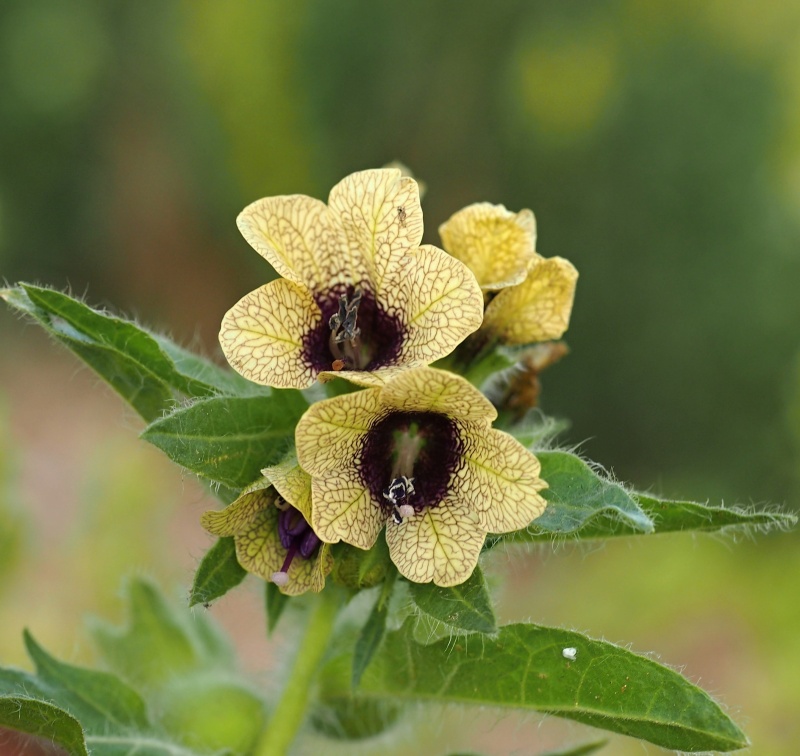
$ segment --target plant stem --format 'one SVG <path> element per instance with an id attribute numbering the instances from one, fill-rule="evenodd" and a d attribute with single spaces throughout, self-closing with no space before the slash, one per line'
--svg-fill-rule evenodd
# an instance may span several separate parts
<path id="1" fill-rule="evenodd" d="M 281 698 L 271 715 L 269 722 L 253 752 L 254 756 L 280 756 L 286 754 L 298 731 L 305 717 L 311 685 L 327 646 L 337 614 L 338 604 L 332 591 L 324 591 L 316 597 L 316 604 L 312 610 L 307 627 Z"/>

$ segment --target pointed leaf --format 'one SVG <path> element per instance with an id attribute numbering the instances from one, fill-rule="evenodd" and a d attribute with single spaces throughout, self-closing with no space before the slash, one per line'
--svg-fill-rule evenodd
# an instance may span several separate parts
<path id="1" fill-rule="evenodd" d="M 573 719 L 592 726 L 647 740 L 663 747 L 684 751 L 733 750 L 747 746 L 747 738 L 707 694 L 671 669 L 610 643 L 592 640 L 576 632 L 525 624 L 503 626 L 495 638 L 445 640 L 426 646 L 413 642 L 409 621 L 398 631 L 390 634 L 362 678 L 359 696 L 366 698 L 444 701 L 534 710 Z M 331 663 L 334 676 L 342 674 L 335 667 L 349 663 L 346 656 Z"/>
<path id="2" fill-rule="evenodd" d="M 116 628 L 100 622 L 92 623 L 92 635 L 106 663 L 116 672 L 137 685 L 156 686 L 175 676 L 185 674 L 199 664 L 195 647 L 189 635 L 159 592 L 150 584 L 141 580 L 133 580 L 128 587 L 129 606 L 129 622 L 126 628 Z"/>
<path id="3" fill-rule="evenodd" d="M 212 396 L 227 388 L 232 392 L 237 383 L 229 383 L 220 376 L 225 373 L 210 363 L 173 344 L 165 336 L 155 336 L 132 322 L 94 309 L 62 292 L 23 283 L 13 288 L 0 290 L 0 295 L 12 306 L 36 320 L 52 337 L 72 351 L 107 382 L 146 420 L 156 419 L 175 404 L 176 393 L 190 397 Z M 175 359 L 179 359 L 181 366 L 176 365 Z"/>
<path id="4" fill-rule="evenodd" d="M 363 674 L 381 643 L 385 633 L 388 614 L 388 602 L 382 600 L 383 596 L 381 592 L 357 638 L 353 654 L 352 679 L 352 687 L 354 691 L 358 686 Z"/>
<path id="5" fill-rule="evenodd" d="M 270 582 L 265 582 L 265 605 L 267 620 L 267 629 L 268 635 L 272 634 L 277 626 L 279 620 L 288 604 L 289 596 L 282 593 L 274 583 Z"/>
<path id="6" fill-rule="evenodd" d="M 19 696 L 0 696 L 0 726 L 48 739 L 64 748 L 70 756 L 87 756 L 87 749 L 81 724 L 67 712 L 51 703 L 21 695 Z"/>
<path id="7" fill-rule="evenodd" d="M 159 448 L 172 460 L 202 477 L 236 489 L 243 488 L 258 478 L 262 469 L 279 461 L 292 441 L 297 422 L 308 405 L 300 392 L 293 390 L 273 391 L 271 396 L 249 397 L 217 397 L 198 401 L 152 423 L 142 434 L 142 438 Z"/>
<path id="8" fill-rule="evenodd" d="M 53 692 L 52 700 L 77 718 L 88 734 L 115 734 L 133 729 L 147 729 L 149 725 L 145 704 L 139 694 L 113 674 L 65 664 L 52 657 L 39 646 L 29 632 L 25 631 L 24 638 L 27 650 L 36 667 L 39 678 L 45 682 Z"/>
<path id="9" fill-rule="evenodd" d="M 497 631 L 496 620 L 484 577 L 480 568 L 476 567 L 469 579 L 460 585 L 447 588 L 443 588 L 430 583 L 409 583 L 411 597 L 418 608 L 423 612 L 457 631 L 492 633 Z"/>
<path id="10" fill-rule="evenodd" d="M 222 596 L 242 582 L 247 573 L 239 564 L 236 558 L 235 544 L 233 537 L 219 538 L 213 547 L 206 552 L 196 572 L 190 595 L 189 607 L 199 604 L 207 604 Z"/>

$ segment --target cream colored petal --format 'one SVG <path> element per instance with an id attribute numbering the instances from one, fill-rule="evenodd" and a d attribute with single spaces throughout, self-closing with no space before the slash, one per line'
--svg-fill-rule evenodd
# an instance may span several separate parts
<path id="1" fill-rule="evenodd" d="M 279 514 L 277 507 L 272 506 L 260 512 L 257 518 L 241 533 L 235 537 L 237 560 L 245 570 L 269 582 L 273 574 L 281 569 L 288 553 L 280 542 L 277 522 Z M 333 561 L 328 549 L 323 544 L 315 558 L 307 560 L 297 555 L 292 561 L 288 569 L 288 583 L 278 589 L 286 595 L 297 595 L 310 590 L 319 592 L 324 585 L 325 576 L 332 569 Z"/>
<path id="2" fill-rule="evenodd" d="M 299 511 L 309 523 L 311 518 L 311 476 L 300 468 L 296 459 L 293 455 L 277 465 L 263 469 L 262 473 L 272 484 L 283 499 Z"/>
<path id="3" fill-rule="evenodd" d="M 313 384 L 315 379 L 314 371 L 304 357 L 303 337 L 323 319 L 320 311 L 307 289 L 284 279 L 277 279 L 246 295 L 224 316 L 219 336 L 221 347 L 230 365 L 247 379 L 260 384 L 280 388 L 305 388 Z"/>
<path id="4" fill-rule="evenodd" d="M 563 258 L 555 257 L 535 262 L 523 283 L 499 292 L 487 307 L 484 318 L 483 328 L 492 333 L 505 343 L 511 345 L 519 345 L 560 338 L 567 329 L 572 308 L 578 273 L 572 264 Z"/>
<path id="5" fill-rule="evenodd" d="M 390 308 L 400 312 L 406 330 L 400 360 L 408 366 L 429 364 L 448 354 L 470 334 L 479 328 L 483 319 L 484 304 L 483 296 L 475 278 L 466 266 L 442 250 L 430 245 L 424 245 L 408 252 L 404 265 L 393 270 L 387 279 L 390 283 L 385 292 L 385 302 Z"/>
<path id="6" fill-rule="evenodd" d="M 470 505 L 485 530 L 494 533 L 505 533 L 527 527 L 533 520 L 544 512 L 546 503 L 539 493 L 548 484 L 539 478 L 540 464 L 534 455 L 509 434 L 494 429 L 488 430 L 481 424 L 462 424 L 461 434 L 464 445 L 463 459 L 464 463 L 451 480 L 452 494 Z"/>
<path id="7" fill-rule="evenodd" d="M 243 236 L 275 269 L 283 277 L 307 287 L 314 292 L 327 292 L 333 283 L 342 280 L 341 250 L 336 232 L 331 229 L 326 205 L 322 201 L 303 195 L 290 195 L 263 198 L 247 206 L 237 218 L 237 224 Z"/>
<path id="8" fill-rule="evenodd" d="M 378 389 L 367 389 L 313 403 L 297 424 L 295 437 L 297 457 L 301 467 L 313 477 L 323 476 L 332 471 L 343 471 L 355 465 L 365 435 L 382 410 Z"/>
<path id="9" fill-rule="evenodd" d="M 354 173 L 342 180 L 331 190 L 328 204 L 331 221 L 340 229 L 342 242 L 347 250 L 348 267 L 355 281 L 362 277 L 367 281 L 376 299 L 382 300 L 387 272 L 397 267 L 408 250 L 417 247 L 423 235 L 423 221 L 417 184 L 412 178 L 402 176 L 399 169 L 377 169 Z"/>
<path id="10" fill-rule="evenodd" d="M 254 485 L 223 510 L 214 510 L 205 512 L 201 518 L 201 524 L 211 534 L 223 537 L 234 536 L 246 530 L 259 516 L 262 511 L 270 508 L 275 509 L 273 505 L 276 498 L 276 493 L 267 480 Z"/>
<path id="11" fill-rule="evenodd" d="M 343 541 L 362 549 L 368 549 L 373 546 L 386 519 L 382 509 L 374 503 L 368 490 L 362 484 L 355 469 L 342 472 L 332 473 L 312 479 L 312 528 L 321 540 L 330 543 Z"/>
<path id="12" fill-rule="evenodd" d="M 405 519 L 399 524 L 389 521 L 386 527 L 386 536 L 391 558 L 402 575 L 413 582 L 423 583 L 432 582 L 443 587 L 461 584 L 472 574 L 485 539 L 485 530 L 480 524 L 477 516 L 468 503 L 450 495 L 437 506 Z"/>
<path id="13" fill-rule="evenodd" d="M 344 370 L 340 371 L 324 371 L 318 374 L 317 378 L 321 383 L 325 383 L 337 378 L 342 378 L 357 385 L 369 388 L 382 387 L 396 376 L 402 373 L 410 367 L 421 366 L 427 363 L 405 363 L 399 366 L 388 366 L 369 371 Z"/>
<path id="14" fill-rule="evenodd" d="M 412 412 L 436 412 L 464 421 L 482 421 L 488 426 L 497 416 L 497 411 L 488 399 L 477 389 L 465 379 L 448 371 L 423 367 L 402 372 L 382 389 L 380 393 L 381 402 L 386 406 L 398 410 Z"/>
<path id="15" fill-rule="evenodd" d="M 538 257 L 535 251 L 536 233 L 535 219 L 532 211 L 525 209 L 516 214 L 507 210 L 503 205 L 495 205 L 483 202 L 470 205 L 457 212 L 439 228 L 442 244 L 448 253 L 465 263 L 475 275 L 481 288 L 485 290 L 495 290 L 521 283 L 525 278 L 532 261 Z"/>

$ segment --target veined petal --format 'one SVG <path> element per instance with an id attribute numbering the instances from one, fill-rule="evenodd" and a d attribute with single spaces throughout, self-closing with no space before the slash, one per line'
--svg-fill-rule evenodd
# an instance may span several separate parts
<path id="1" fill-rule="evenodd" d="M 560 257 L 536 260 L 523 283 L 500 291 L 489 304 L 484 315 L 483 328 L 491 332 L 508 345 L 518 345 L 560 338 L 567 329 L 573 303 L 578 272 L 570 262 Z"/>
<path id="2" fill-rule="evenodd" d="M 392 272 L 384 295 L 388 303 L 402 312 L 406 331 L 402 354 L 403 362 L 412 366 L 429 364 L 448 354 L 465 338 L 480 327 L 483 317 L 483 297 L 477 282 L 468 267 L 443 251 L 431 245 L 424 245 L 408 252 L 406 264 Z"/>
<path id="3" fill-rule="evenodd" d="M 494 429 L 488 430 L 481 425 L 464 423 L 462 429 L 462 437 L 465 447 L 463 458 L 465 463 L 451 481 L 454 496 L 468 504 L 479 519 L 481 525 L 487 532 L 500 533 L 511 532 L 528 526 L 533 520 L 544 512 L 547 503 L 538 492 L 547 487 L 547 483 L 539 478 L 540 464 L 534 455 L 509 434 Z"/>
<path id="4" fill-rule="evenodd" d="M 369 388 L 378 388 L 383 386 L 395 377 L 411 367 L 416 367 L 417 363 L 412 364 L 406 362 L 401 366 L 387 366 L 368 371 L 343 370 L 339 371 L 324 371 L 318 374 L 317 378 L 322 384 L 337 378 L 342 378 L 356 385 Z M 428 364 L 422 362 L 418 365 Z"/>
<path id="5" fill-rule="evenodd" d="M 235 537 L 237 560 L 245 570 L 267 581 L 271 581 L 273 573 L 280 570 L 287 555 L 287 551 L 280 542 L 278 530 L 278 517 L 281 511 L 276 507 L 272 506 L 261 511 L 256 519 L 241 533 Z M 322 544 L 315 559 L 294 558 L 288 569 L 288 583 L 280 588 L 281 592 L 287 595 L 297 595 L 310 590 L 318 592 L 323 588 L 325 576 L 332 569 L 333 563 L 332 557 Z"/>
<path id="6" fill-rule="evenodd" d="M 380 397 L 383 404 L 394 409 L 411 412 L 437 412 L 461 421 L 485 422 L 487 426 L 497 417 L 497 411 L 489 400 L 477 389 L 465 379 L 448 371 L 424 367 L 404 371 L 381 390 Z"/>
<path id="7" fill-rule="evenodd" d="M 321 312 L 306 288 L 285 279 L 277 279 L 244 296 L 223 318 L 219 339 L 224 353 L 230 365 L 246 378 L 254 382 L 279 388 L 305 388 L 313 384 L 316 375 L 304 355 L 303 337 L 321 321 Z"/>
<path id="8" fill-rule="evenodd" d="M 538 257 L 535 251 L 536 225 L 532 211 L 526 209 L 514 214 L 503 206 L 483 202 L 470 205 L 457 212 L 439 228 L 442 243 L 447 252 L 467 265 L 474 274 L 481 288 L 485 290 L 497 290 L 520 283 L 524 280 L 532 261 Z"/>
<path id="9" fill-rule="evenodd" d="M 330 224 L 327 207 L 322 201 L 303 195 L 288 195 L 263 198 L 247 206 L 237 218 L 237 225 L 247 242 L 268 261 L 282 277 L 307 287 L 313 292 L 325 292 L 338 282 L 344 280 L 337 237 Z"/>
<path id="10" fill-rule="evenodd" d="M 472 574 L 485 539 L 485 531 L 469 503 L 451 495 L 436 506 L 407 518 L 401 524 L 389 523 L 386 530 L 386 536 L 391 558 L 402 575 L 412 581 L 420 583 L 433 582 L 437 585 L 445 587 L 462 583 Z"/>
<path id="11" fill-rule="evenodd" d="M 377 169 L 352 173 L 331 189 L 328 205 L 331 221 L 341 232 L 341 242 L 347 251 L 348 268 L 355 282 L 362 278 L 368 282 L 377 300 L 384 297 L 387 272 L 401 265 L 401 260 L 407 251 L 418 246 L 423 234 L 423 220 L 417 184 L 412 178 L 404 177 L 399 169 Z"/>
<path id="12" fill-rule="evenodd" d="M 267 509 L 276 509 L 273 505 L 276 498 L 276 493 L 267 480 L 257 482 L 247 489 L 233 502 L 223 510 L 213 510 L 205 512 L 201 518 L 201 525 L 210 533 L 221 537 L 236 536 L 248 529 L 258 518 L 261 512 Z"/>
<path id="13" fill-rule="evenodd" d="M 312 497 L 314 502 L 311 525 L 314 531 L 321 540 L 328 543 L 334 543 L 341 540 L 362 549 L 368 549 L 373 546 L 385 521 L 382 509 L 374 503 L 368 489 L 364 486 L 355 470 L 351 469 L 338 473 L 332 473 L 312 479 Z"/>
<path id="14" fill-rule="evenodd" d="M 295 457 L 291 456 L 277 465 L 263 469 L 262 473 L 271 483 L 282 498 L 300 512 L 309 524 L 311 519 L 311 476 L 301 469 Z"/>
<path id="15" fill-rule="evenodd" d="M 354 466 L 364 437 L 382 409 L 378 389 L 367 389 L 313 403 L 297 424 L 295 439 L 297 455 L 300 466 L 313 477 L 323 476 L 332 471 L 338 471 Z"/>

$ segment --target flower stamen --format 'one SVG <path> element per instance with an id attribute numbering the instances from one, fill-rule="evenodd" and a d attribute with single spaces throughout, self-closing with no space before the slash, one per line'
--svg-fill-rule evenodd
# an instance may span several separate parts
<path id="1" fill-rule="evenodd" d="M 299 555 L 302 559 L 310 559 L 316 551 L 321 542 L 312 529 L 301 512 L 290 505 L 282 506 L 285 502 L 280 497 L 275 503 L 281 511 L 278 517 L 278 531 L 280 542 L 288 552 L 280 570 L 271 574 L 271 581 L 279 586 L 286 586 L 289 580 L 288 571 L 294 558 Z"/>
<path id="2" fill-rule="evenodd" d="M 338 309 L 329 319 L 328 323 L 331 333 L 329 342 L 332 355 L 334 355 L 333 370 L 341 370 L 348 364 L 358 371 L 362 368 L 361 330 L 357 324 L 358 310 L 362 297 L 361 289 L 356 289 L 350 298 L 346 294 L 338 298 Z"/>

